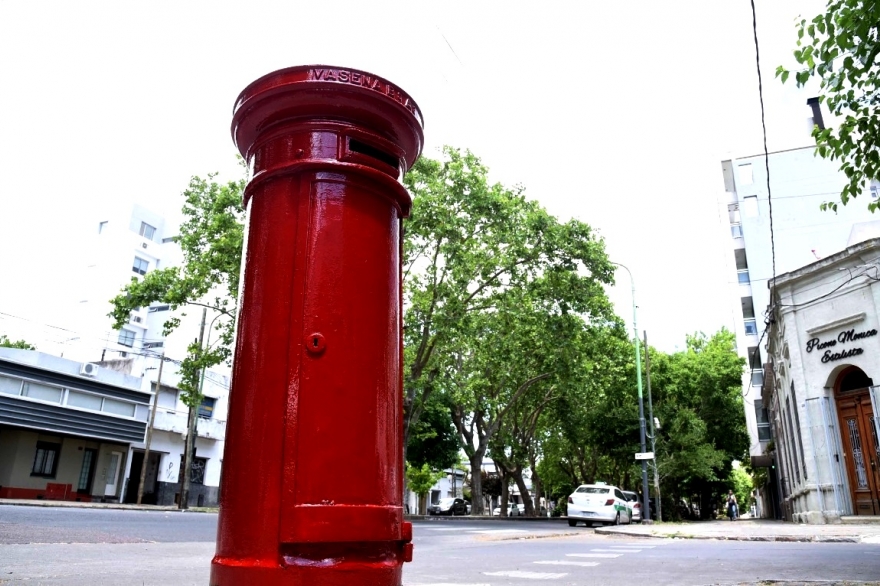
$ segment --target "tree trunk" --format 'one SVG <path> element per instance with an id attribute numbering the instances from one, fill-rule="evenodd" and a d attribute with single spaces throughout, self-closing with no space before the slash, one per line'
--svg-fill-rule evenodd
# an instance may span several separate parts
<path id="1" fill-rule="evenodd" d="M 496 469 L 499 470 L 502 481 L 502 488 L 499 506 L 500 510 L 500 517 L 508 517 L 509 496 L 508 479 L 506 472 L 499 468 L 496 463 Z"/>
<path id="2" fill-rule="evenodd" d="M 534 510 L 536 514 L 540 516 L 541 504 L 542 484 L 535 468 L 534 463 L 530 468 L 532 475 L 532 484 L 534 496 Z"/>
<path id="3" fill-rule="evenodd" d="M 524 481 L 522 471 L 522 467 L 518 465 L 518 466 L 510 472 L 519 490 L 525 509 L 526 516 L 535 517 L 535 512 L 534 507 L 531 499 L 531 495 Z"/>
<path id="4" fill-rule="evenodd" d="M 485 510 L 484 507 L 482 489 L 482 474 L 481 476 L 483 454 L 485 450 L 476 449 L 473 456 L 469 457 L 469 461 L 471 465 L 471 480 L 472 496 L 471 494 L 472 515 L 476 516 L 483 515 Z"/>

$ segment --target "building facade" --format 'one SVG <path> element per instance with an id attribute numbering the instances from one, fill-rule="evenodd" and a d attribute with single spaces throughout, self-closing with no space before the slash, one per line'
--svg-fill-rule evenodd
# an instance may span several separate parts
<path id="1" fill-rule="evenodd" d="M 118 501 L 125 481 L 124 470 L 132 445 L 143 441 L 148 419 L 151 394 L 142 390 L 139 378 L 28 350 L 0 348 L 0 498 L 14 498 L 89 501 Z"/>
<path id="2" fill-rule="evenodd" d="M 762 396 L 773 439 L 767 450 L 779 472 L 777 479 L 784 518 L 809 523 L 837 522 L 846 515 L 880 516 L 880 421 L 875 415 L 880 407 L 880 388 L 873 383 L 880 375 L 880 322 L 877 315 L 880 304 L 880 237 L 846 247 L 843 251 L 777 277 L 770 286 L 771 308 L 767 339 L 767 367 Z"/>
<path id="3" fill-rule="evenodd" d="M 880 184 L 874 185 L 860 198 L 838 209 L 837 213 L 821 211 L 820 203 L 837 199 L 845 180 L 836 162 L 816 157 L 813 146 L 770 153 L 766 160 L 763 154 L 725 160 L 721 164 L 724 189 L 719 199 L 719 208 L 723 226 L 731 244 L 725 263 L 729 266 L 731 299 L 731 324 L 737 336 L 737 347 L 747 366 L 743 375 L 743 405 L 750 442 L 751 464 L 769 469 L 770 482 L 758 491 L 759 509 L 765 517 L 781 518 L 784 513 L 779 488 L 791 479 L 774 479 L 778 469 L 773 466 L 767 450 L 773 439 L 767 403 L 762 396 L 765 357 L 763 347 L 766 340 L 770 297 L 768 285 L 774 274 L 780 275 L 810 264 L 851 244 L 879 234 L 880 223 L 867 209 L 867 200 L 877 200 L 880 195 Z M 811 141 L 805 131 L 804 143 Z M 812 128 L 812 119 L 805 130 Z"/>

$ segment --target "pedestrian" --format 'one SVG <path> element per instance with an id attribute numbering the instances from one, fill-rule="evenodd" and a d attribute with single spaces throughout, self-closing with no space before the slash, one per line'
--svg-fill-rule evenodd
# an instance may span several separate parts
<path id="1" fill-rule="evenodd" d="M 736 520 L 738 516 L 736 495 L 735 497 L 732 490 L 729 490 L 727 496 L 727 515 L 731 521 Z"/>

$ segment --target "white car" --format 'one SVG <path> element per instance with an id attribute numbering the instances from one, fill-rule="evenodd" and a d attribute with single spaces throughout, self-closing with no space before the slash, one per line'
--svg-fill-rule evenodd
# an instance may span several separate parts
<path id="1" fill-rule="evenodd" d="M 525 514 L 524 505 L 519 505 L 512 503 L 508 503 L 508 508 L 507 517 L 523 516 Z M 492 512 L 492 516 L 500 516 L 501 512 L 501 507 L 496 507 Z"/>
<path id="2" fill-rule="evenodd" d="M 569 526 L 574 527 L 578 521 L 584 521 L 588 526 L 594 523 L 613 524 L 632 523 L 632 508 L 622 491 L 618 488 L 610 485 L 598 484 L 587 484 L 579 486 L 568 498 L 568 520 Z"/>

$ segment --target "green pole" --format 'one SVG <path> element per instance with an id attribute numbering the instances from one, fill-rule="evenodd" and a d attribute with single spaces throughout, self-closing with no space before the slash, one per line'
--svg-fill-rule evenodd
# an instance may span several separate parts
<path id="1" fill-rule="evenodd" d="M 611 263 L 626 270 L 630 278 L 631 284 L 633 319 L 633 326 L 635 345 L 635 359 L 639 412 L 639 417 L 641 452 L 646 453 L 646 423 L 644 415 L 644 409 L 641 372 L 640 339 L 638 334 L 637 319 L 637 310 L 634 279 L 629 268 L 619 263 L 613 262 Z M 642 459 L 642 483 L 643 487 L 642 520 L 643 524 L 650 524 L 649 511 L 647 461 Z"/>

